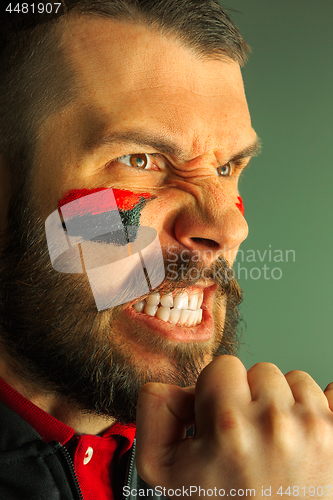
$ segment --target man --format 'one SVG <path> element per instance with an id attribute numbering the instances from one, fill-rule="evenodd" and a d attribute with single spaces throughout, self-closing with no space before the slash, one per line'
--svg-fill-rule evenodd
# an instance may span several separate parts
<path id="1" fill-rule="evenodd" d="M 215 1 L 181 0 L 148 1 L 87 1 L 63 3 L 60 10 L 39 18 L 30 14 L 26 17 L 6 19 L 2 57 L 1 150 L 2 249 L 1 262 L 1 374 L 2 455 L 0 489 L 3 498 L 76 498 L 99 499 L 152 494 L 135 473 L 129 451 L 134 439 L 137 399 L 141 386 L 146 383 L 138 401 L 137 464 L 140 475 L 149 484 L 166 488 L 163 494 L 180 496 L 197 495 L 199 487 L 239 498 L 248 489 L 262 495 L 261 488 L 271 488 L 271 497 L 280 498 L 278 488 L 298 487 L 304 496 L 312 495 L 310 487 L 329 487 L 333 470 L 333 421 L 328 402 L 331 392 L 324 394 L 307 374 L 293 371 L 285 376 L 272 364 L 258 364 L 247 373 L 237 358 L 217 354 L 236 354 L 237 309 L 241 294 L 229 270 L 247 230 L 237 186 L 240 174 L 259 149 L 259 141 L 251 125 L 239 66 L 245 62 L 247 46 L 229 18 Z M 88 272 L 68 273 L 56 271 L 46 235 L 48 218 L 55 212 L 64 215 L 65 207 L 76 200 L 101 193 L 110 188 L 119 209 L 124 191 L 143 199 L 137 222 L 156 231 L 165 257 L 166 278 L 149 293 L 107 309 L 97 310 Z M 195 424 L 195 437 L 185 438 L 186 428 Z M 199 312 L 190 326 L 189 315 L 192 309 Z M 332 498 L 333 492 L 326 488 L 325 495 Z"/>

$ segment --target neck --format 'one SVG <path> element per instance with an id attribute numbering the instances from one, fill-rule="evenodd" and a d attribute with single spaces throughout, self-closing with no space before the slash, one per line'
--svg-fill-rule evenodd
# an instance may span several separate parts
<path id="1" fill-rule="evenodd" d="M 24 380 L 14 370 L 10 368 L 9 363 L 5 359 L 0 357 L 0 377 L 10 386 L 24 397 L 41 409 L 74 429 L 77 434 L 90 434 L 95 435 L 100 434 L 110 427 L 114 423 L 114 419 L 100 416 L 87 414 L 65 401 L 57 395 L 53 393 L 47 392 Z"/>

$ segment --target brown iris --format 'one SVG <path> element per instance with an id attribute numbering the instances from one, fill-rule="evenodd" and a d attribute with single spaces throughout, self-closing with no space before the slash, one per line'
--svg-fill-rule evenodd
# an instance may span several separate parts
<path id="1" fill-rule="evenodd" d="M 144 169 L 146 166 L 148 161 L 147 160 L 147 155 L 145 154 L 132 154 L 134 155 L 130 155 L 130 164 L 134 167 Z"/>
<path id="2" fill-rule="evenodd" d="M 231 162 L 228 162 L 228 163 L 222 166 L 217 168 L 217 174 L 220 176 L 230 176 L 232 172 L 232 167 Z"/>

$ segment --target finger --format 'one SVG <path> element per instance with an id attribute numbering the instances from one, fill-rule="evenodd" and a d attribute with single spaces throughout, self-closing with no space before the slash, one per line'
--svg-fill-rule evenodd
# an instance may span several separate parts
<path id="1" fill-rule="evenodd" d="M 236 428 L 238 424 L 238 418 L 241 414 L 241 408 L 249 404 L 252 400 L 247 378 L 247 373 L 244 366 L 238 358 L 228 355 L 224 355 L 218 357 L 207 366 L 201 373 L 197 382 L 195 396 L 196 432 L 196 437 L 199 438 L 205 435 L 214 439 L 214 434 L 227 429 Z"/>
<path id="2" fill-rule="evenodd" d="M 311 409 L 317 410 L 320 408 L 327 410 L 327 400 L 322 390 L 312 377 L 307 373 L 303 371 L 298 370 L 294 370 L 287 373 L 285 377 L 292 391 L 295 402 L 299 403 L 308 408 L 313 408 Z"/>
<path id="3" fill-rule="evenodd" d="M 160 475 L 164 467 L 173 463 L 175 451 L 179 443 L 185 439 L 186 427 L 194 423 L 194 393 L 193 388 L 183 389 L 177 386 L 154 383 L 150 383 L 143 386 L 140 392 L 137 407 L 137 447 L 136 452 L 137 468 L 140 476 L 155 487 L 159 482 Z"/>
<path id="4" fill-rule="evenodd" d="M 271 363 L 262 362 L 256 364 L 249 369 L 248 374 L 248 380 L 253 400 L 258 402 L 264 406 L 269 406 L 273 405 L 282 408 L 293 406 L 295 402 L 291 389 L 284 376 L 277 366 Z"/>
<path id="5" fill-rule="evenodd" d="M 328 385 L 324 391 L 324 396 L 325 394 L 328 404 L 328 405 L 331 411 L 333 411 L 333 382 L 329 384 Z"/>

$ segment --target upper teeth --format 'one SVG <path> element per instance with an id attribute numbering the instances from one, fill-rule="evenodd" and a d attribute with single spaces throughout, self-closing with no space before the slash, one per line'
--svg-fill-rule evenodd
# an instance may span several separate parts
<path id="1" fill-rule="evenodd" d="M 201 322 L 202 318 L 202 311 L 201 307 L 203 300 L 203 293 L 194 292 L 192 293 L 182 292 L 173 296 L 170 292 L 161 296 L 159 293 L 153 293 L 145 300 L 143 300 L 133 305 L 133 308 L 138 312 L 143 312 L 151 316 L 155 316 L 166 322 L 170 322 L 175 325 L 177 323 L 182 326 L 195 326 Z"/>

